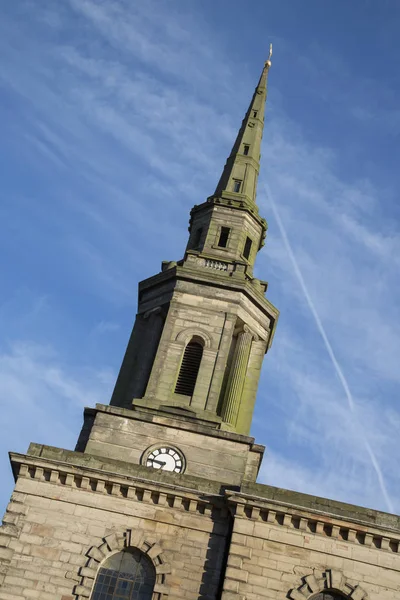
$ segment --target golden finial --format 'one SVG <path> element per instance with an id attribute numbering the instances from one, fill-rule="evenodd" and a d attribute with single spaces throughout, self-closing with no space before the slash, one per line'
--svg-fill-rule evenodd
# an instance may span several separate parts
<path id="1" fill-rule="evenodd" d="M 267 61 L 265 62 L 265 66 L 266 66 L 270 67 L 272 63 L 271 64 L 272 50 L 272 43 L 270 43 L 269 54 Z"/>

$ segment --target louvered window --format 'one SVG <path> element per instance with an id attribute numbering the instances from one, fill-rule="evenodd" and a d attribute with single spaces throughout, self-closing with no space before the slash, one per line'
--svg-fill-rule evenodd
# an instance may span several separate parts
<path id="1" fill-rule="evenodd" d="M 183 358 L 175 389 L 175 393 L 192 397 L 194 390 L 203 353 L 203 348 L 201 344 L 195 341 L 191 341 L 187 345 L 185 349 Z"/>

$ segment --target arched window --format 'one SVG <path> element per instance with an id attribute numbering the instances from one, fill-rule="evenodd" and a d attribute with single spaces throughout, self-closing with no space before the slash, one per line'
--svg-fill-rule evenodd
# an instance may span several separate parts
<path id="1" fill-rule="evenodd" d="M 188 396 L 192 396 L 194 391 L 197 378 L 203 353 L 203 346 L 196 340 L 192 339 L 187 345 L 185 349 L 178 377 L 175 389 L 175 393 Z"/>
<path id="2" fill-rule="evenodd" d="M 100 568 L 97 575 L 93 591 L 91 596 L 91 600 L 151 600 L 156 576 L 154 566 L 148 557 L 137 549 L 129 549 L 117 553 L 107 558 Z"/>
<path id="3" fill-rule="evenodd" d="M 346 596 L 345 596 L 340 593 L 339 593 L 332 591 L 325 591 L 318 594 L 314 597 L 313 596 L 312 600 L 345 600 Z"/>

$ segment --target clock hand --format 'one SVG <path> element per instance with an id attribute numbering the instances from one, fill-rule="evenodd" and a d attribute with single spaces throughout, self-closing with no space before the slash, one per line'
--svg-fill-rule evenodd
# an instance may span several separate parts
<path id="1" fill-rule="evenodd" d="M 155 463 L 161 465 L 161 466 L 165 466 L 166 464 L 166 462 L 159 461 L 155 459 L 150 459 L 153 464 Z"/>

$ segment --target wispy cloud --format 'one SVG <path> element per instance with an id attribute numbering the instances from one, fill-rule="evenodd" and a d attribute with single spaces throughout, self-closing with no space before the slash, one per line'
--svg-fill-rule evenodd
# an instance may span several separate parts
<path id="1" fill-rule="evenodd" d="M 398 359 L 400 348 L 397 302 L 393 302 L 393 291 L 397 289 L 397 248 L 400 241 L 399 231 L 392 219 L 380 213 L 379 194 L 371 180 L 345 182 L 336 174 L 334 154 L 311 146 L 303 137 L 290 131 L 290 124 L 282 122 L 272 136 L 265 165 L 267 177 L 292 246 L 292 259 L 286 245 L 270 241 L 269 255 L 263 257 L 262 266 L 273 260 L 275 291 L 283 302 L 281 322 L 274 345 L 274 352 L 278 354 L 278 364 L 266 364 L 277 398 L 269 420 L 283 424 L 273 434 L 276 445 L 263 468 L 264 481 L 271 481 L 278 472 L 277 464 L 287 464 L 289 472 L 298 472 L 292 484 L 283 484 L 287 479 L 284 472 L 276 479 L 279 485 L 298 486 L 298 480 L 304 477 L 302 488 L 315 491 L 315 481 L 326 494 L 356 503 L 377 505 L 393 510 L 392 498 L 397 498 L 398 483 L 393 474 L 399 451 L 392 446 L 398 420 L 393 394 L 399 379 Z M 322 320 L 325 337 L 329 334 L 327 358 L 333 354 L 333 369 L 329 369 L 316 335 Z M 301 285 L 293 286 L 293 273 L 289 266 L 293 261 L 300 266 L 307 293 Z M 349 473 L 358 480 L 361 491 L 344 483 Z M 276 400 L 263 387 L 264 409 Z M 259 415 L 257 426 L 271 435 L 271 427 Z M 296 447 L 307 460 L 295 458 L 292 452 Z M 260 201 L 271 214 L 271 208 L 261 193 Z M 378 475 L 381 485 L 380 498 L 374 481 Z M 280 228 L 275 215 L 271 229 L 278 225 L 275 236 Z M 315 318 L 310 319 L 310 295 Z M 345 409 L 346 396 L 350 401 L 350 413 Z M 275 383 L 276 376 L 282 378 L 287 384 Z M 286 404 L 286 410 L 279 406 L 283 397 Z M 330 481 L 323 484 L 328 472 Z M 272 372 L 279 365 L 278 374 Z M 275 454 L 278 447 L 283 454 Z M 315 329 L 312 335 L 312 319 Z"/>
<path id="2" fill-rule="evenodd" d="M 393 504 L 388 492 L 386 483 L 378 459 L 367 435 L 361 423 L 358 418 L 355 402 L 347 380 L 339 363 L 323 324 L 312 299 L 295 256 L 284 225 L 280 217 L 278 209 L 266 185 L 264 189 L 268 194 L 272 210 L 277 223 L 287 252 L 293 267 L 295 274 L 315 322 L 317 328 L 323 341 L 328 355 L 341 384 L 348 404 L 348 414 L 347 418 L 351 420 L 357 437 L 361 439 L 362 443 L 366 450 L 377 477 L 378 483 L 389 511 L 394 512 Z"/>
<path id="3" fill-rule="evenodd" d="M 102 320 L 96 324 L 93 330 L 93 334 L 97 335 L 98 334 L 102 335 L 110 332 L 114 332 L 118 330 L 120 326 L 118 323 L 107 321 Z"/>
<path id="4" fill-rule="evenodd" d="M 25 452 L 30 441 L 64 447 L 73 448 L 76 442 L 76 436 L 81 426 L 83 407 L 98 402 L 105 403 L 110 396 L 113 382 L 113 377 L 109 369 L 97 369 L 88 367 L 80 368 L 72 364 L 66 364 L 65 357 L 61 359 L 51 347 L 39 345 L 30 341 L 18 341 L 0 351 L 0 395 L 2 399 L 2 433 L 0 445 L 2 467 L 2 476 L 6 479 L 8 488 L 1 497 L 1 505 L 5 503 L 12 487 L 12 478 L 6 463 L 8 451 Z"/>

